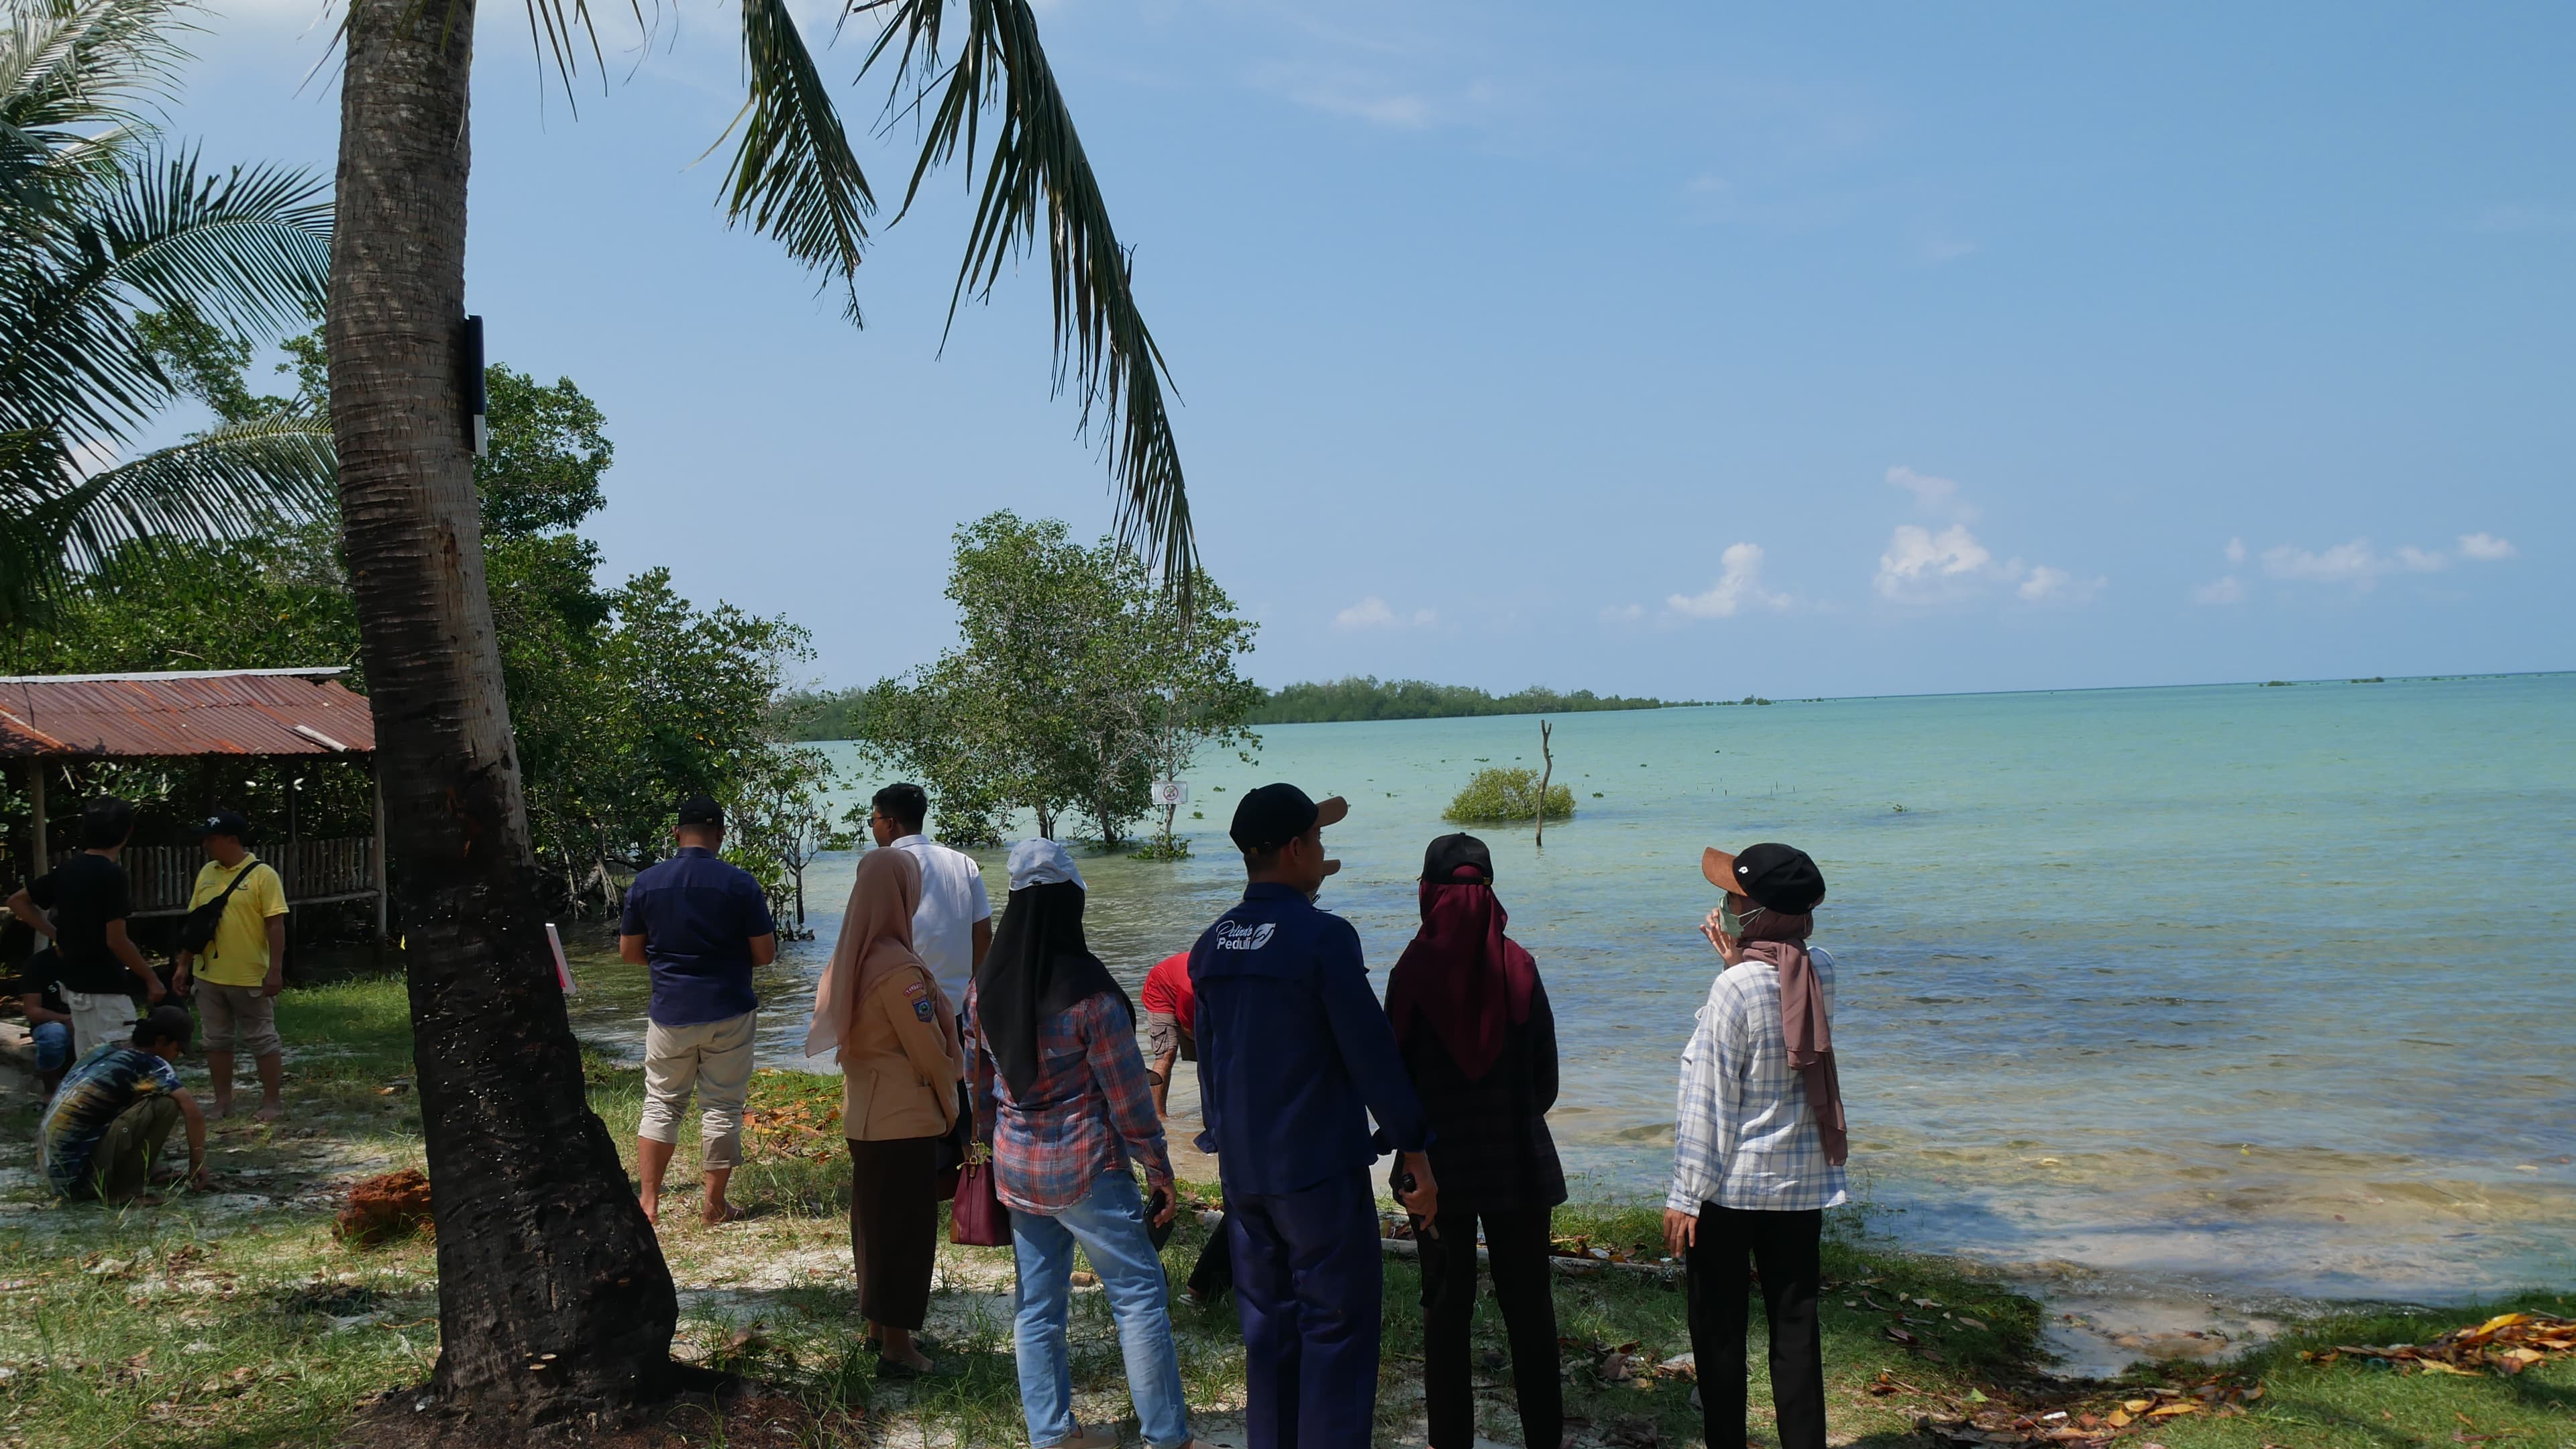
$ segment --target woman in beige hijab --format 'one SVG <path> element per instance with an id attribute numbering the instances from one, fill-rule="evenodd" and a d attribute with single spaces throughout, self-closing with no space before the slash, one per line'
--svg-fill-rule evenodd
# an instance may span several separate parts
<path id="1" fill-rule="evenodd" d="M 933 1367 L 912 1340 L 925 1318 L 938 1238 L 934 1148 L 954 1124 L 963 1059 L 956 1022 L 932 974 L 912 949 L 912 920 L 922 892 L 919 865 L 904 851 L 876 850 L 862 857 L 833 955 L 817 990 L 815 1011 L 805 1048 L 810 1057 L 834 1051 L 844 1073 L 844 1124 L 853 1166 L 851 1236 L 862 1311 L 881 1355 L 880 1377 L 912 1377 Z"/>

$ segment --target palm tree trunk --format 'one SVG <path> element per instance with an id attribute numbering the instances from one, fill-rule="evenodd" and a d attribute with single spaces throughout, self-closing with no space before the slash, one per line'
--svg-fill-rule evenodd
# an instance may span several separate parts
<path id="1" fill-rule="evenodd" d="M 442 1348 L 433 1387 L 456 1408 L 520 1425 L 571 1420 L 655 1396 L 667 1386 L 675 1288 L 601 1121 L 587 1109 L 582 1068 L 543 934 L 534 861 L 490 611 L 455 340 L 463 305 L 472 1 L 356 0 L 349 8 L 327 342 L 346 547 L 376 721 L 390 853 L 404 920 L 417 1074 L 437 1229 Z"/>

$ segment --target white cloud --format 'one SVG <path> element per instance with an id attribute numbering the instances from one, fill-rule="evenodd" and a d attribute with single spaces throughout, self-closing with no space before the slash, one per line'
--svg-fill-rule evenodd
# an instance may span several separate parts
<path id="1" fill-rule="evenodd" d="M 2232 537 L 2223 550 L 2224 556 L 2230 564 L 2242 564 L 2247 556 L 2247 550 L 2241 537 Z"/>
<path id="2" fill-rule="evenodd" d="M 1913 494 L 1918 504 L 1927 511 L 1952 513 L 1960 518 L 1974 518 L 1973 510 L 1957 506 L 1958 485 L 1953 479 L 1921 473 L 1907 466 L 1899 465 L 1888 468 L 1885 477 L 1889 484 L 1904 489 Z"/>
<path id="3" fill-rule="evenodd" d="M 2385 564 L 2367 539 L 2357 539 L 2316 552 L 2283 545 L 2266 550 L 2262 557 L 2265 572 L 2272 577 L 2314 582 L 2352 582 L 2368 588 L 2385 569 Z"/>
<path id="4" fill-rule="evenodd" d="M 1778 610 L 1791 603 L 1787 595 L 1766 589 L 1760 580 L 1765 553 L 1757 544 L 1739 541 L 1721 553 L 1722 574 L 1707 591 L 1696 595 L 1672 594 L 1665 603 L 1672 614 L 1694 618 L 1729 618 L 1748 606 Z"/>
<path id="5" fill-rule="evenodd" d="M 2017 588 L 2018 596 L 2028 603 L 2074 603 L 2088 599 L 2108 585 L 2105 576 L 2081 581 L 2063 569 L 2042 565 L 2032 567 Z"/>
<path id="6" fill-rule="evenodd" d="M 1957 481 L 1900 465 L 1887 469 L 1886 482 L 1911 494 L 1920 510 L 1947 520 L 1946 528 L 1904 523 L 1896 527 L 1879 561 L 1873 587 L 1883 597 L 1905 604 L 1930 604 L 1963 599 L 2005 586 L 2011 588 L 2027 603 L 2071 603 L 2089 599 L 2108 585 L 2107 577 L 2080 578 L 2062 567 L 2026 564 L 2020 557 L 2000 562 L 1967 525 L 1979 515 L 1962 497 Z"/>
<path id="7" fill-rule="evenodd" d="M 1645 611 L 1641 604 L 1631 603 L 1623 606 L 1604 607 L 1599 613 L 1599 619 L 1606 623 L 1632 623 L 1642 619 Z"/>
<path id="8" fill-rule="evenodd" d="M 2510 541 L 2484 532 L 2461 535 L 2458 540 L 2459 555 L 2464 559 L 2478 561 L 2498 561 L 2514 557 L 2519 551 Z"/>
<path id="9" fill-rule="evenodd" d="M 2367 538 L 2357 538 L 2316 552 L 2284 544 L 2266 550 L 2261 557 L 2265 573 L 2271 577 L 2295 581 L 2352 585 L 2358 590 L 2368 590 L 2381 578 L 2392 574 L 2437 572 L 2448 567 L 2453 561 L 2448 555 L 2410 545 L 2399 547 L 2393 555 L 2381 555 Z"/>
<path id="10" fill-rule="evenodd" d="M 2223 606 L 2242 603 L 2246 595 L 2244 585 L 2238 577 L 2232 575 L 2199 586 L 2191 591 L 2192 602 L 2203 605 Z"/>
<path id="11" fill-rule="evenodd" d="M 1423 96 L 1412 94 L 1372 94 L 1337 87 L 1291 90 L 1290 97 L 1302 104 L 1327 113 L 1357 119 L 1378 126 L 1399 129 L 1423 129 L 1431 124 L 1433 117 L 1431 102 Z"/>
<path id="12" fill-rule="evenodd" d="M 1335 617 L 1335 627 L 1347 629 L 1413 627 L 1427 627 L 1437 622 L 1437 613 L 1428 609 L 1416 610 L 1410 616 L 1400 615 L 1378 596 L 1368 596 L 1358 603 L 1338 612 Z"/>
<path id="13" fill-rule="evenodd" d="M 1915 524 L 1898 525 L 1880 559 L 1875 585 L 1880 595 L 1903 602 L 1923 602 L 1954 595 L 1977 583 L 1992 563 L 1992 553 L 1963 525 L 1953 525 L 1937 534 Z"/>

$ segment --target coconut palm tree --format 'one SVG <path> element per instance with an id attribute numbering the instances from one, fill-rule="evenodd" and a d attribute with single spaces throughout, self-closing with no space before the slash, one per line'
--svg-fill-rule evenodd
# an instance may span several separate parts
<path id="1" fill-rule="evenodd" d="M 327 341 L 345 544 L 373 698 L 390 850 L 405 927 L 419 1094 L 438 1226 L 442 1348 L 432 1387 L 451 1407 L 493 1422 L 497 1433 L 606 1413 L 670 1390 L 674 1287 L 606 1131 L 586 1105 L 582 1068 L 542 931 L 524 804 L 484 583 L 461 337 L 470 140 L 468 101 L 476 0 L 351 0 L 344 14 L 341 141 Z M 923 142 L 905 194 L 907 205 L 931 170 L 961 159 L 985 173 L 950 305 L 981 294 L 1044 233 L 1054 304 L 1058 384 L 1104 432 L 1123 533 L 1185 587 L 1194 555 L 1181 470 L 1165 410 L 1161 361 L 1133 298 L 1125 255 L 1038 38 L 1030 0 L 845 0 L 844 18 L 878 26 L 857 69 L 883 68 L 897 112 L 920 120 Z M 728 212 L 846 290 L 852 301 L 877 202 L 787 0 L 741 0 L 747 96 L 725 185 Z M 567 79 L 600 56 L 582 0 L 527 0 L 530 23 Z"/>
<path id="2" fill-rule="evenodd" d="M 183 0 L 9 0 L 0 37 L 0 627 L 21 623 L 66 581 L 126 539 L 219 538 L 329 506 L 333 469 L 327 425 L 293 413 L 234 422 L 107 467 L 179 393 L 134 323 L 138 310 L 188 310 L 254 331 L 303 319 L 321 306 L 326 290 L 330 209 L 319 181 L 291 169 L 262 166 L 215 171 L 159 141 L 150 108 L 172 94 L 187 10 Z"/>

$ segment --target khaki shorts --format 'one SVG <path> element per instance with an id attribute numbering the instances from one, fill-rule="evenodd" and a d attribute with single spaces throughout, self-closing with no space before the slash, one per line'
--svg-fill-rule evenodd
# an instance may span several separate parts
<path id="1" fill-rule="evenodd" d="M 102 992 L 94 993 L 67 991 L 63 994 L 72 1029 L 72 1059 L 75 1063 L 103 1042 L 130 1042 L 133 1025 L 139 1015 L 133 1000 L 122 992 Z"/>
<path id="2" fill-rule="evenodd" d="M 1143 1054 L 1150 1070 L 1166 1055 L 1177 1048 L 1181 1062 L 1197 1062 L 1194 1033 L 1181 1026 L 1176 1015 L 1149 1010 L 1145 1015 L 1144 1045 Z"/>
<path id="3" fill-rule="evenodd" d="M 679 1120 L 694 1087 L 701 1110 L 701 1164 L 705 1169 L 732 1168 L 740 1164 L 743 1111 L 754 1062 L 755 1012 L 724 1020 L 683 1026 L 648 1024 L 645 1065 L 646 1098 L 638 1130 L 639 1137 L 662 1143 L 677 1142 Z"/>
<path id="4" fill-rule="evenodd" d="M 238 1048 L 256 1058 L 282 1054 L 282 1041 L 275 1024 L 275 1000 L 260 987 L 226 985 L 200 980 L 194 983 L 194 998 L 203 1027 L 203 1044 L 207 1052 L 229 1054 Z"/>

